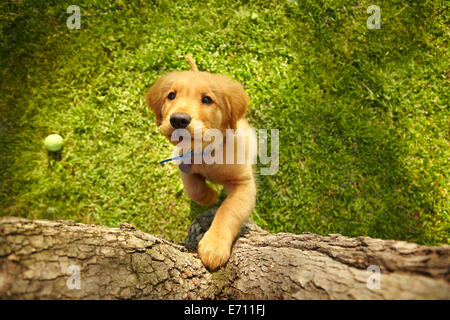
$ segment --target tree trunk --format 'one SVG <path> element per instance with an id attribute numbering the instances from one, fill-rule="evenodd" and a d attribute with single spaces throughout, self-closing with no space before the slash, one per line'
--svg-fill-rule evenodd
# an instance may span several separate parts
<path id="1" fill-rule="evenodd" d="M 234 244 L 231 257 L 227 264 L 217 272 L 211 273 L 204 268 L 195 251 L 187 248 L 194 248 L 211 221 L 215 210 L 210 210 L 198 217 L 191 226 L 187 247 L 144 233 L 125 223 L 119 228 L 114 228 L 63 221 L 29 220 L 21 218 L 5 217 L 0 219 L 0 299 L 450 299 L 450 246 L 429 247 L 401 241 L 373 239 L 366 237 L 350 238 L 336 234 L 324 236 L 308 233 L 297 235 L 284 233 L 269 234 L 249 221 L 243 227 L 240 238 Z"/>

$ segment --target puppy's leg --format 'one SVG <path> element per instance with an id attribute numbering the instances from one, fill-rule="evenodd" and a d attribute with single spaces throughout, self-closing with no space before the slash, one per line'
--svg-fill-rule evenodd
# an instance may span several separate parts
<path id="1" fill-rule="evenodd" d="M 212 189 L 206 184 L 205 179 L 201 176 L 197 174 L 186 174 L 180 171 L 181 176 L 184 186 L 185 191 L 189 198 L 190 198 L 197 203 L 201 205 L 212 205 L 217 201 L 218 197 L 218 193 Z"/>
<path id="2" fill-rule="evenodd" d="M 205 234 L 199 243 L 198 248 L 199 255 L 203 263 L 208 269 L 213 270 L 223 265 L 229 259 L 232 243 L 240 231 L 242 224 L 249 216 L 254 208 L 256 195 L 256 187 L 254 181 L 252 180 L 247 182 L 225 186 L 228 195 L 216 213 L 210 228 Z"/>

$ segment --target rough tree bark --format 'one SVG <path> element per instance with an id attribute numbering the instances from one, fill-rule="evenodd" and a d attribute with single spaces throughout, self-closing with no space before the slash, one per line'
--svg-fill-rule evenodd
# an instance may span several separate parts
<path id="1" fill-rule="evenodd" d="M 336 234 L 324 236 L 308 233 L 297 235 L 283 233 L 269 234 L 250 222 L 244 225 L 240 238 L 235 242 L 229 262 L 219 271 L 211 273 L 204 268 L 194 250 L 139 231 L 129 224 L 122 224 L 120 228 L 114 228 L 63 221 L 29 220 L 21 218 L 5 217 L 0 219 L 0 299 L 236 299 L 450 299 L 450 246 L 429 247 L 401 241 L 373 239 L 366 237 L 350 238 Z M 211 221 L 214 211 L 210 210 L 196 219 L 190 229 L 188 245 L 194 248 Z M 380 288 L 369 289 L 367 282 L 370 276 L 376 280 L 377 276 L 366 270 L 371 264 L 380 267 Z"/>

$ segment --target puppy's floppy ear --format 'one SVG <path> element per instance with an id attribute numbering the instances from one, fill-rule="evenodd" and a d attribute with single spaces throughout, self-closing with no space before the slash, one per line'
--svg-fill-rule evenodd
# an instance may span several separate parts
<path id="1" fill-rule="evenodd" d="M 238 82 L 230 79 L 226 79 L 226 84 L 223 89 L 228 110 L 228 115 L 231 129 L 236 129 L 238 120 L 243 117 L 247 109 L 249 101 L 249 97 L 245 92 L 242 85 Z"/>
<path id="2" fill-rule="evenodd" d="M 174 73 L 172 73 L 159 78 L 153 85 L 149 90 L 146 95 L 146 100 L 147 104 L 154 113 L 156 117 L 156 122 L 159 127 L 162 121 L 162 114 L 161 110 L 164 102 L 166 92 L 169 90 L 173 82 Z"/>

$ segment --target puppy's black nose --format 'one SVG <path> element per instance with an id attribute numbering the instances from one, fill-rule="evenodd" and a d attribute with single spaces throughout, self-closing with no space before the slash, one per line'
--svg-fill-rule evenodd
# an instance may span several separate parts
<path id="1" fill-rule="evenodd" d="M 189 124 L 191 122 L 191 118 L 189 114 L 183 113 L 173 113 L 170 117 L 170 122 L 173 128 L 178 129 L 182 128 L 186 128 Z"/>

